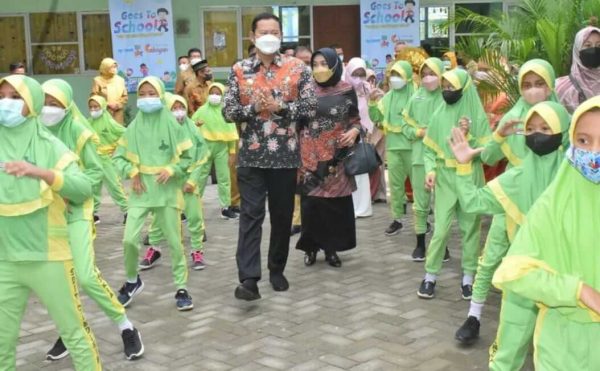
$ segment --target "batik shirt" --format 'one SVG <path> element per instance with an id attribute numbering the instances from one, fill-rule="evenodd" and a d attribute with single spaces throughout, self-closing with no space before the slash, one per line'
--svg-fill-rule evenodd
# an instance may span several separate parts
<path id="1" fill-rule="evenodd" d="M 298 59 L 277 54 L 269 67 L 265 67 L 257 57 L 249 58 L 235 64 L 229 78 L 229 88 L 225 96 L 223 113 L 226 119 L 233 122 L 241 123 L 241 132 L 239 144 L 238 167 L 274 168 L 297 168 L 301 165 L 297 131 L 298 122 L 314 117 L 316 105 L 316 98 L 310 69 Z M 260 91 L 264 95 L 271 95 L 277 102 L 283 102 L 281 111 L 273 114 L 268 111 L 256 112 L 255 103 Z"/>

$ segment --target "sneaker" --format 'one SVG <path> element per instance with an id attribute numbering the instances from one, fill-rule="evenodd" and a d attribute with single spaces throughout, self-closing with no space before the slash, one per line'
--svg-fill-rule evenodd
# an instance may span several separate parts
<path id="1" fill-rule="evenodd" d="M 238 214 L 242 213 L 241 212 L 241 210 L 239 206 L 230 206 L 229 209 L 234 212 Z"/>
<path id="2" fill-rule="evenodd" d="M 126 307 L 130 304 L 134 297 L 138 295 L 144 288 L 144 284 L 139 275 L 138 275 L 136 283 L 131 283 L 127 282 L 123 285 L 119 291 L 118 299 L 121 304 Z"/>
<path id="3" fill-rule="evenodd" d="M 256 300 L 261 298 L 256 281 L 257 280 L 251 279 L 245 279 L 241 284 L 236 287 L 235 292 L 235 298 L 242 300 L 251 301 Z"/>
<path id="4" fill-rule="evenodd" d="M 176 306 L 179 311 L 187 311 L 193 309 L 192 297 L 189 294 L 186 289 L 180 289 L 176 292 L 175 296 L 176 302 Z"/>
<path id="5" fill-rule="evenodd" d="M 65 346 L 60 336 L 51 349 L 47 352 L 46 359 L 47 360 L 51 361 L 55 361 L 59 360 L 68 356 L 69 352 Z"/>
<path id="6" fill-rule="evenodd" d="M 149 239 L 149 235 L 145 235 L 145 237 L 143 239 L 143 245 L 146 246 L 151 246 Z"/>
<path id="7" fill-rule="evenodd" d="M 187 218 L 185 214 L 183 213 L 181 213 L 180 218 L 182 223 L 187 223 Z"/>
<path id="8" fill-rule="evenodd" d="M 465 284 L 467 285 L 461 285 L 461 291 L 462 299 L 465 300 L 470 300 L 472 296 L 472 292 L 473 286 L 469 284 Z"/>
<path id="9" fill-rule="evenodd" d="M 128 216 L 128 214 L 126 213 L 124 213 L 123 220 L 123 225 L 126 225 L 127 220 Z"/>
<path id="10" fill-rule="evenodd" d="M 416 246 L 412 253 L 412 258 L 413 262 L 421 262 L 425 261 L 425 247 L 421 246 Z"/>
<path id="11" fill-rule="evenodd" d="M 476 341 L 479 336 L 480 322 L 477 318 L 473 316 L 469 316 L 463 324 L 457 331 L 455 334 L 455 339 L 465 345 L 471 345 Z"/>
<path id="12" fill-rule="evenodd" d="M 443 258 L 443 262 L 446 262 L 450 261 L 451 258 L 450 253 L 448 247 L 446 247 L 445 253 Z"/>
<path id="13" fill-rule="evenodd" d="M 141 336 L 138 330 L 134 328 L 133 330 L 129 329 L 122 330 L 121 336 L 123 341 L 125 357 L 129 360 L 134 360 L 141 357 L 144 352 L 144 346 L 142 342 Z"/>
<path id="14" fill-rule="evenodd" d="M 94 214 L 93 217 L 94 224 L 96 224 L 96 225 L 100 223 L 100 219 L 98 215 Z"/>
<path id="15" fill-rule="evenodd" d="M 203 234 L 203 238 L 202 240 L 203 242 L 207 242 L 207 236 L 206 229 Z"/>
<path id="16" fill-rule="evenodd" d="M 430 223 L 428 221 L 426 224 L 426 230 L 425 234 L 427 234 L 431 233 L 432 229 L 432 227 Z"/>
<path id="17" fill-rule="evenodd" d="M 289 283 L 283 273 L 271 273 L 270 276 L 270 282 L 272 286 L 274 291 L 287 291 L 289 288 Z"/>
<path id="18" fill-rule="evenodd" d="M 153 267 L 160 258 L 161 257 L 161 253 L 159 250 L 152 246 L 150 246 L 146 251 L 144 258 L 139 262 L 138 267 L 142 270 L 147 270 Z"/>
<path id="19" fill-rule="evenodd" d="M 418 297 L 425 299 L 432 299 L 434 296 L 435 287 L 436 283 L 434 282 L 423 280 L 417 292 Z"/>
<path id="20" fill-rule="evenodd" d="M 290 234 L 291 236 L 295 235 L 299 233 L 301 233 L 301 225 L 293 225 L 291 229 L 291 233 Z"/>
<path id="21" fill-rule="evenodd" d="M 390 236 L 398 234 L 400 230 L 401 230 L 403 226 L 402 223 L 398 222 L 399 221 L 394 220 L 385 231 L 385 235 Z"/>
<path id="22" fill-rule="evenodd" d="M 221 212 L 221 218 L 224 219 L 238 219 L 239 215 L 237 214 L 229 208 L 223 208 Z"/>
<path id="23" fill-rule="evenodd" d="M 203 252 L 199 251 L 194 251 L 191 253 L 192 261 L 192 269 L 197 270 L 203 270 L 206 266 L 204 262 Z"/>

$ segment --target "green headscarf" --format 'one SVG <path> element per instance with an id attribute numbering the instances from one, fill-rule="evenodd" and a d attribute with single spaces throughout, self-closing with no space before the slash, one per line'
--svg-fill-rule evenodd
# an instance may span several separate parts
<path id="1" fill-rule="evenodd" d="M 205 140 L 212 141 L 221 141 L 226 142 L 237 141 L 239 138 L 235 124 L 226 121 L 224 118 L 222 113 L 223 103 L 216 105 L 210 104 L 208 101 L 203 105 L 193 114 L 192 119 L 194 121 L 202 120 L 204 124 L 200 126 L 200 130 Z M 225 86 L 219 83 L 213 83 L 209 85 L 208 92 L 214 87 L 220 89 L 222 98 L 225 96 Z"/>
<path id="2" fill-rule="evenodd" d="M 514 236 L 516 226 L 522 224 L 528 211 L 537 199 L 545 190 L 553 180 L 564 158 L 565 148 L 561 146 L 558 150 L 544 156 L 539 156 L 529 149 L 520 166 L 512 168 L 487 184 L 490 189 L 504 208 L 507 215 L 511 220 L 511 224 L 507 225 L 509 236 Z M 568 143 L 568 131 L 571 118 L 567 110 L 560 103 L 546 101 L 537 104 L 530 109 L 525 118 L 525 129 L 533 115 L 538 114 L 551 128 L 553 134 L 563 133 L 563 142 Z"/>
<path id="3" fill-rule="evenodd" d="M 207 161 L 208 149 L 204 139 L 195 125 L 193 120 L 186 115 L 181 125 L 184 129 L 188 137 L 191 138 L 194 146 L 191 150 L 192 163 L 187 172 L 190 173 L 198 167 Z M 165 95 L 166 104 L 168 109 L 171 110 L 176 102 L 180 103 L 184 106 L 186 113 L 188 108 L 187 101 L 182 96 L 166 92 Z"/>
<path id="4" fill-rule="evenodd" d="M 546 61 L 541 59 L 533 59 L 522 65 L 519 71 L 518 78 L 519 89 L 522 95 L 522 86 L 525 75 L 531 72 L 535 73 L 543 79 L 552 92 L 548 100 L 552 102 L 559 102 L 555 90 L 555 72 L 553 66 Z M 501 148 L 502 152 L 509 162 L 510 166 L 518 166 L 529 151 L 525 144 L 524 136 L 518 135 L 513 135 L 504 139 Z M 517 119 L 523 120 L 532 107 L 530 104 L 525 101 L 523 97 L 520 97 L 513 107 L 503 116 L 498 125 L 498 128 L 503 127 L 506 122 L 510 120 Z"/>
<path id="5" fill-rule="evenodd" d="M 73 99 L 73 90 L 69 83 L 61 79 L 52 79 L 42 83 L 42 88 L 44 93 L 53 97 L 61 103 L 65 107 L 66 113 L 65 117 L 57 125 L 45 127 L 64 143 L 70 149 L 78 156 L 79 156 L 86 142 L 91 139 L 95 143 L 99 142 L 98 138 L 92 130 L 91 127 L 79 110 Z"/>
<path id="6" fill-rule="evenodd" d="M 119 140 L 125 131 L 125 128 L 114 120 L 111 115 L 107 110 L 107 102 L 104 97 L 97 95 L 93 95 L 88 100 L 88 102 L 93 101 L 100 105 L 103 114 L 97 118 L 88 117 L 88 121 L 93 131 L 98 135 L 99 139 L 98 153 L 104 155 L 109 155 L 113 153 Z"/>
<path id="7" fill-rule="evenodd" d="M 37 121 L 37 117 L 41 111 L 44 103 L 44 94 L 41 86 L 35 79 L 22 75 L 11 75 L 0 79 L 0 85 L 7 82 L 15 89 L 24 101 L 30 111 L 24 123 L 11 129 L 0 124 L 0 161 L 4 162 L 24 160 L 33 163 L 40 168 L 61 170 L 71 163 L 76 161 L 76 157 L 62 144 L 42 127 Z M 48 206 L 53 200 L 53 193 L 49 185 L 43 181 L 29 177 L 17 177 L 0 170 L 0 216 L 15 216 L 28 214 Z"/>
<path id="8" fill-rule="evenodd" d="M 439 159 L 447 160 L 446 165 L 455 165 L 454 155 L 448 143 L 451 133 L 452 127 L 458 127 L 460 118 L 465 117 L 471 120 L 468 139 L 475 139 L 479 146 L 484 145 L 490 138 L 490 130 L 488 118 L 484 110 L 475 86 L 467 71 L 460 69 L 455 69 L 446 72 L 442 75 L 443 79 L 448 81 L 455 89 L 462 89 L 462 96 L 459 101 L 452 105 L 442 102 L 430 118 L 430 124 L 425 137 L 423 143 L 434 151 Z"/>
<path id="9" fill-rule="evenodd" d="M 402 112 L 413 95 L 415 90 L 413 79 L 412 65 L 406 61 L 399 61 L 394 63 L 390 71 L 398 73 L 406 82 L 406 86 L 398 90 L 390 89 L 379 102 L 379 110 L 384 113 L 384 119 L 382 124 L 385 135 L 389 132 L 400 133 L 403 120 Z"/>
<path id="10" fill-rule="evenodd" d="M 600 322 L 600 317 L 578 300 L 582 282 L 586 283 L 596 290 L 600 290 L 600 275 L 598 271 L 600 253 L 596 231 L 600 230 L 600 185 L 590 182 L 573 166 L 567 161 L 563 161 L 552 183 L 527 214 L 527 220 L 520 230 L 501 266 L 496 273 L 493 280 L 494 285 L 526 296 L 540 303 L 542 310 L 549 309 L 555 310 L 570 320 L 581 323 Z M 581 116 L 590 110 L 600 108 L 600 97 L 597 96 L 583 103 L 575 112 L 571 124 L 570 133 L 571 139 Z"/>
<path id="11" fill-rule="evenodd" d="M 157 92 L 164 106 L 160 110 L 150 113 L 145 113 L 140 110 L 127 128 L 119 143 L 125 150 L 125 157 L 144 174 L 156 174 L 166 166 L 178 162 L 182 152 L 194 146 L 191 141 L 166 106 L 164 85 L 161 80 L 153 76 L 149 76 L 140 81 L 137 89 L 139 94 L 140 87 L 148 82 Z"/>

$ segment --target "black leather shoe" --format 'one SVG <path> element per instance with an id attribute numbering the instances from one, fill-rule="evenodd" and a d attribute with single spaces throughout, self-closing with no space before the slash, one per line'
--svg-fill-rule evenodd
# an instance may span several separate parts
<path id="1" fill-rule="evenodd" d="M 274 291 L 287 291 L 289 287 L 289 284 L 285 276 L 281 273 L 270 273 L 270 282 Z"/>
<path id="2" fill-rule="evenodd" d="M 235 296 L 237 299 L 249 301 L 260 299 L 261 297 L 259 293 L 257 285 L 256 280 L 250 279 L 246 279 L 241 284 L 236 287 L 235 292 Z"/>
<path id="3" fill-rule="evenodd" d="M 335 252 L 334 252 L 330 254 L 326 254 L 326 260 L 327 262 L 330 266 L 338 268 L 342 266 L 342 262 L 338 256 Z"/>
<path id="4" fill-rule="evenodd" d="M 304 264 L 307 266 L 311 266 L 314 264 L 315 264 L 317 256 L 317 251 L 313 251 L 311 252 L 306 252 L 305 256 L 304 257 Z"/>

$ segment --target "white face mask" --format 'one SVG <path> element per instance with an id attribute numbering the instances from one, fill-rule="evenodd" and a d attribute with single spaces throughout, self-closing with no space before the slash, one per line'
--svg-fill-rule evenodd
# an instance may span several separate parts
<path id="1" fill-rule="evenodd" d="M 406 85 L 406 81 L 400 77 L 398 76 L 391 76 L 390 79 L 390 86 L 395 90 L 399 90 L 405 87 Z"/>
<path id="2" fill-rule="evenodd" d="M 203 60 L 200 58 L 193 58 L 191 59 L 190 60 L 190 65 L 192 66 L 198 63 Z"/>
<path id="3" fill-rule="evenodd" d="M 178 122 L 182 122 L 186 115 L 187 114 L 185 110 L 181 109 L 176 109 L 178 110 L 172 111 L 173 116 L 177 119 Z"/>
<path id="4" fill-rule="evenodd" d="M 342 62 L 343 64 L 344 60 L 344 56 L 345 55 L 341 54 L 339 55 L 338 56 L 338 57 L 341 63 Z"/>
<path id="5" fill-rule="evenodd" d="M 221 96 L 221 95 L 216 94 L 212 94 L 208 96 L 208 100 L 209 104 L 213 105 L 217 105 L 221 104 L 222 97 Z"/>
<path id="6" fill-rule="evenodd" d="M 280 48 L 281 44 L 281 40 L 279 37 L 269 34 L 256 38 L 255 44 L 258 49 L 264 54 L 271 55 L 277 52 Z"/>
<path id="7" fill-rule="evenodd" d="M 94 119 L 100 118 L 102 116 L 103 112 L 102 110 L 90 110 L 90 116 Z"/>
<path id="8" fill-rule="evenodd" d="M 187 71 L 189 68 L 189 64 L 183 63 L 184 64 L 180 64 L 179 67 L 180 71 L 183 72 Z"/>
<path id="9" fill-rule="evenodd" d="M 40 120 L 42 124 L 49 127 L 54 126 L 61 122 L 66 115 L 66 110 L 62 108 L 58 107 L 48 106 L 44 106 L 41 111 L 40 116 Z"/>

